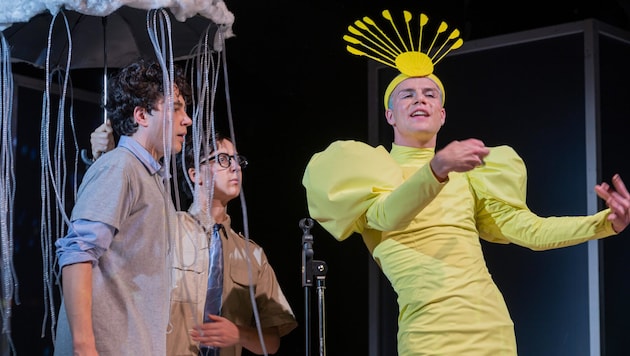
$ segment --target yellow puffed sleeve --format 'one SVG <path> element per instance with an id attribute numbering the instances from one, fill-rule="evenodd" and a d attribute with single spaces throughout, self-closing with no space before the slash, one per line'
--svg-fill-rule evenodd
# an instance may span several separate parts
<path id="1" fill-rule="evenodd" d="M 314 155 L 308 164 L 303 179 L 303 184 L 306 189 L 309 214 L 338 240 L 343 240 L 354 232 L 363 233 L 366 228 L 381 231 L 391 231 L 403 229 L 434 199 L 444 186 L 435 177 L 431 171 L 430 166 L 426 164 L 418 169 L 406 179 L 402 168 L 382 146 L 373 147 L 357 141 L 338 141 L 333 143 L 324 151 Z"/>
<path id="2" fill-rule="evenodd" d="M 382 146 L 375 147 L 356 141 L 335 141 L 325 150 L 314 155 L 308 163 L 303 177 L 302 184 L 306 188 L 308 208 L 310 216 L 317 221 L 338 240 L 342 240 L 348 237 L 354 232 L 363 232 L 364 224 L 361 220 L 369 206 L 378 198 L 380 193 L 392 190 L 403 182 L 401 169 Z"/>
<path id="3" fill-rule="evenodd" d="M 525 166 L 522 160 L 513 149 L 507 146 L 499 146 L 491 149 L 491 153 L 485 158 L 485 165 L 467 173 L 471 187 L 476 197 L 476 208 L 477 228 L 481 238 L 492 242 L 507 243 L 514 243 L 535 250 L 543 250 L 574 245 L 589 240 L 601 238 L 615 234 L 610 223 L 606 219 L 610 209 L 588 216 L 554 217 L 540 217 L 530 211 L 526 204 L 526 182 L 527 175 Z"/>

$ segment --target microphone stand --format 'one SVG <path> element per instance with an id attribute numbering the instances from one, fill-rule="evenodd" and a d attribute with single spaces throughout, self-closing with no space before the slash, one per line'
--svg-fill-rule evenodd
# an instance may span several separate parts
<path id="1" fill-rule="evenodd" d="M 310 229 L 314 226 L 313 220 L 309 218 L 300 219 L 299 226 L 303 230 L 302 241 L 302 286 L 304 287 L 305 311 L 305 345 L 306 349 L 305 356 L 310 356 L 311 352 L 311 343 L 310 318 L 311 314 L 310 307 L 310 290 L 313 285 L 313 276 L 317 281 L 319 336 L 319 356 L 326 356 L 325 335 L 325 279 L 327 271 L 327 264 L 323 261 L 313 260 L 314 253 L 312 247 L 313 241 L 313 237 L 310 233 Z"/>

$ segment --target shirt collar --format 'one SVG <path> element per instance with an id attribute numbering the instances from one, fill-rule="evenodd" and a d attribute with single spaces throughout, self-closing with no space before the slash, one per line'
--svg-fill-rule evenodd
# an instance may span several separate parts
<path id="1" fill-rule="evenodd" d="M 143 164 L 149 171 L 151 175 L 158 173 L 163 177 L 164 170 L 162 166 L 139 142 L 132 138 L 124 135 L 120 137 L 118 145 L 119 147 L 123 147 L 127 149 L 135 155 Z"/>

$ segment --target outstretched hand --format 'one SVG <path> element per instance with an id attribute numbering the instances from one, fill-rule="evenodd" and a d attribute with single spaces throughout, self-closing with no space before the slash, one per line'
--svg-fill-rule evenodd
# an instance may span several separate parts
<path id="1" fill-rule="evenodd" d="M 608 219 L 611 223 L 615 232 L 619 233 L 625 229 L 630 223 L 630 194 L 619 174 L 615 174 L 612 179 L 612 187 L 608 184 L 604 182 L 595 186 L 595 190 L 598 196 L 603 199 L 611 210 Z"/>
<path id="2" fill-rule="evenodd" d="M 101 154 L 109 151 L 114 148 L 114 142 L 113 131 L 110 120 L 107 121 L 94 130 L 96 131 L 91 133 L 90 140 L 92 151 L 92 156 L 95 160 L 100 157 Z"/>

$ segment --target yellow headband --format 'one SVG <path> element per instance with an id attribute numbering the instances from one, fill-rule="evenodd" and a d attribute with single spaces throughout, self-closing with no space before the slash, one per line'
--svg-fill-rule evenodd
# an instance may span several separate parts
<path id="1" fill-rule="evenodd" d="M 385 91 L 384 96 L 384 106 L 386 110 L 389 108 L 389 100 L 392 93 L 397 86 L 402 82 L 407 79 L 411 78 L 413 77 L 403 74 L 398 74 L 388 85 Z M 444 87 L 442 83 L 438 77 L 433 74 L 430 74 L 423 77 L 431 79 L 438 87 L 441 93 L 442 105 L 444 104 L 445 100 L 445 94 Z"/>
<path id="2" fill-rule="evenodd" d="M 401 74 L 394 78 L 385 91 L 384 101 L 385 109 L 388 108 L 389 97 L 396 86 L 406 79 L 412 77 L 428 77 L 436 83 L 441 91 L 443 104 L 445 100 L 445 91 L 442 83 L 433 73 L 434 66 L 451 51 L 462 46 L 463 41 L 459 36 L 459 30 L 454 29 L 436 50 L 434 46 L 439 36 L 447 30 L 448 26 L 445 22 L 441 22 L 436 34 L 427 50 L 422 52 L 422 35 L 424 27 L 428 22 L 428 17 L 424 14 L 420 14 L 419 21 L 419 38 L 415 47 L 410 23 L 413 17 L 410 11 L 403 11 L 403 14 L 407 32 L 407 39 L 404 40 L 395 24 L 389 10 L 383 10 L 382 17 L 389 21 L 399 42 L 392 41 L 374 21 L 368 17 L 355 21 L 353 26 L 348 26 L 348 30 L 351 35 L 345 34 L 343 39 L 350 44 L 345 48 L 352 54 L 365 56 L 378 62 L 399 70 Z M 450 42 L 450 46 L 446 46 Z"/>

